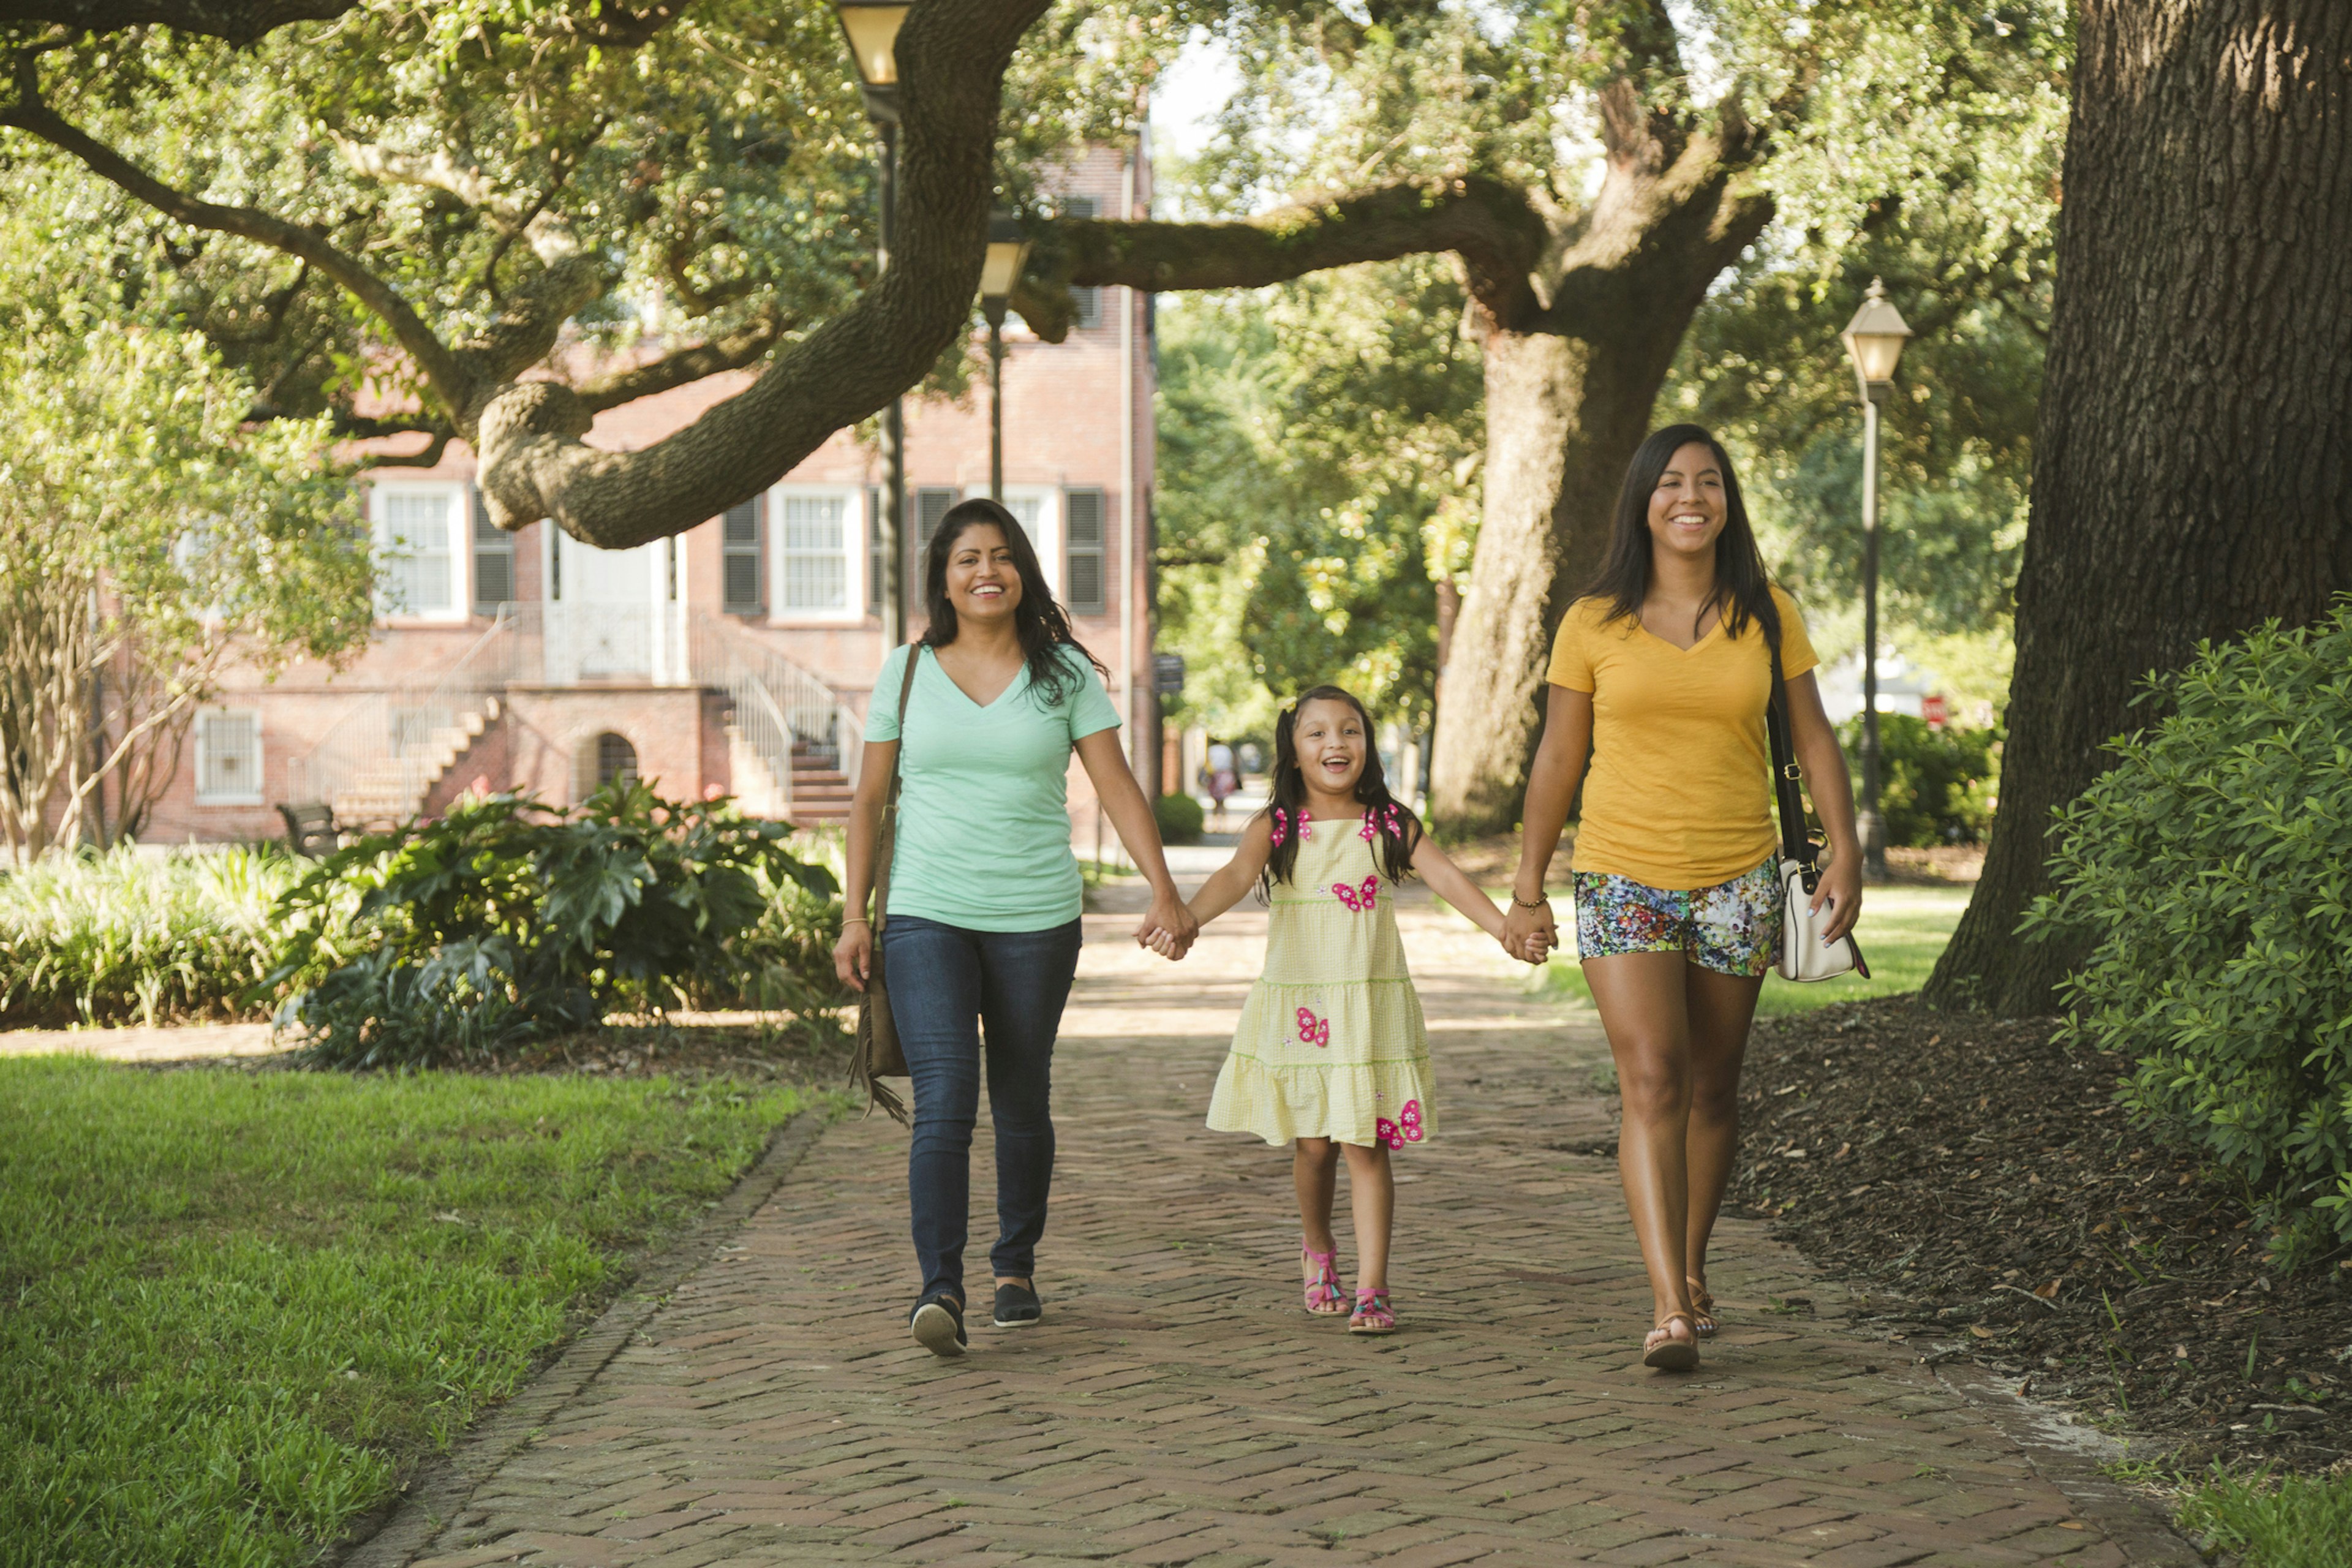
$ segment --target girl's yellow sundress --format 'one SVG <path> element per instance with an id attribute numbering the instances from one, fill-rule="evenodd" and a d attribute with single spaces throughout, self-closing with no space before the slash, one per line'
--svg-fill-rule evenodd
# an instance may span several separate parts
<path id="1" fill-rule="evenodd" d="M 1278 1144 L 1304 1136 L 1395 1150 L 1425 1140 L 1434 1131 L 1427 1036 L 1397 928 L 1392 884 L 1381 875 L 1371 842 L 1354 821 L 1316 821 L 1297 856 L 1292 881 L 1273 887 L 1264 972 L 1252 989 L 1213 1091 L 1207 1121 L 1213 1130 L 1249 1132 Z"/>

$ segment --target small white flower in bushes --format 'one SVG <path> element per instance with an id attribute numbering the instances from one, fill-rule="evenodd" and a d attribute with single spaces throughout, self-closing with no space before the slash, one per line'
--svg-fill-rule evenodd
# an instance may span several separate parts
<path id="1" fill-rule="evenodd" d="M 2149 684 L 2163 718 L 2110 743 L 2118 762 L 2057 817 L 2050 870 L 2058 892 L 2037 901 L 2022 928 L 2031 939 L 2056 934 L 2090 949 L 2063 990 L 2071 1013 L 2061 1037 L 2129 1053 L 2137 1063 L 2122 1093 L 2134 1110 L 2172 1131 L 2243 1183 L 2260 1218 L 2275 1227 L 2277 1261 L 2291 1268 L 2352 1240 L 2352 596 L 2342 597 L 2330 617 L 2293 631 L 2269 626 L 2229 645 L 2205 645 L 2186 670 Z"/>

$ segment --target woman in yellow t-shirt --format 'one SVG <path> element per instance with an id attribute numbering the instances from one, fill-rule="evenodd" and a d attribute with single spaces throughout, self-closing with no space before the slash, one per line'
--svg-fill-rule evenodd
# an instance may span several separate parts
<path id="1" fill-rule="evenodd" d="M 1654 1326 L 1644 1343 L 1645 1364 L 1677 1370 L 1697 1365 L 1697 1341 L 1716 1331 L 1705 1255 L 1737 1149 L 1737 1081 L 1762 979 L 1779 949 L 1781 910 L 1765 716 L 1777 641 L 1795 749 L 1831 843 L 1814 905 L 1831 905 L 1829 940 L 1843 939 L 1860 911 L 1861 861 L 1849 776 L 1811 672 L 1817 662 L 1792 600 L 1769 584 L 1727 454 L 1706 429 L 1679 424 L 1648 437 L 1629 467 L 1604 568 L 1562 619 L 1550 664 L 1548 721 L 1525 795 L 1523 848 L 1504 943 L 1557 942 L 1544 880 L 1573 799 L 1585 792 L 1571 868 L 1580 963 L 1612 1047 L 1622 1099 L 1620 1173 L 1654 1295 Z"/>

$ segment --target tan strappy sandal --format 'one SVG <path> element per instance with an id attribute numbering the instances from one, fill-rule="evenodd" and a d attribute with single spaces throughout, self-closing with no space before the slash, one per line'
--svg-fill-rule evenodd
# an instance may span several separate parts
<path id="1" fill-rule="evenodd" d="M 1678 1310 L 1667 1313 L 1663 1321 L 1645 1337 L 1643 1363 L 1648 1368 L 1677 1372 L 1693 1370 L 1700 1363 L 1696 1323 L 1690 1313 Z M 1677 1339 L 1672 1332 L 1672 1324 L 1679 1320 L 1691 1328 L 1690 1339 Z"/>
<path id="2" fill-rule="evenodd" d="M 1718 1331 L 1719 1324 L 1715 1313 L 1716 1301 L 1702 1281 L 1690 1279 L 1695 1331 L 1697 1338 L 1703 1341 L 1715 1337 Z"/>

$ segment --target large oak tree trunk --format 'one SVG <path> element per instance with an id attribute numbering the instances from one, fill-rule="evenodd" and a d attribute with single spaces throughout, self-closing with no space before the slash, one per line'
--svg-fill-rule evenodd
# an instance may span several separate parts
<path id="1" fill-rule="evenodd" d="M 1567 606 L 1601 562 L 1627 464 L 1648 431 L 1654 402 L 1708 286 L 1759 233 L 1770 214 L 1769 200 L 1745 187 L 1739 171 L 1749 151 L 1745 127 L 1732 121 L 1706 135 L 1666 134 L 1662 118 L 1644 119 L 1629 99 L 1609 108 L 1611 164 L 1592 209 L 1562 248 L 1547 303 L 1488 323 L 1485 337 L 1487 444 L 1482 521 L 1470 581 L 1445 666 L 1433 750 L 1430 801 L 1432 821 L 1449 834 L 1507 830 L 1517 821 L 1539 729 L 1550 639 Z"/>
<path id="2" fill-rule="evenodd" d="M 1438 712 L 1431 784 L 1432 817 L 1451 832 L 1507 830 L 1517 820 L 1540 718 L 1550 638 L 1572 595 L 1598 566 L 1608 535 L 1619 480 L 1641 440 L 1673 353 L 1634 357 L 1556 333 L 1494 332 L 1484 346 L 1487 433 L 1483 517 L 1467 593 L 1449 650 Z"/>
<path id="3" fill-rule="evenodd" d="M 2271 617 L 2309 621 L 2352 579 L 2352 6 L 2340 0 L 2082 0 L 2053 330 L 2038 429 L 2032 516 L 2018 593 L 2016 659 L 2000 808 L 1981 885 L 1924 993 L 1930 1004 L 2021 1014 L 2050 1010 L 2055 984 L 2082 954 L 2011 935 L 2030 900 L 2046 889 L 2045 837 L 2052 809 L 2074 798 L 2107 764 L 2102 742 L 2153 717 L 2131 703 L 2147 672 L 2179 668 L 2202 637 L 2227 637 Z"/>

